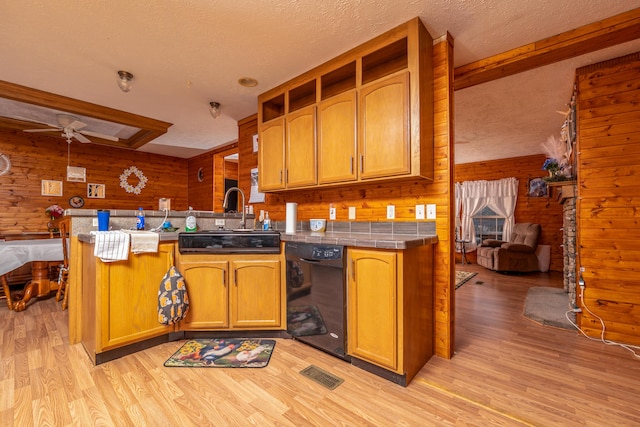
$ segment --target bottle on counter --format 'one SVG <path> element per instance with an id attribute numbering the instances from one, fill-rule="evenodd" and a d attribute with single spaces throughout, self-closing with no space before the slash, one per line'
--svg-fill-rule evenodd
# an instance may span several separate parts
<path id="1" fill-rule="evenodd" d="M 271 223 L 268 212 L 265 212 L 265 215 L 263 223 L 263 230 L 269 230 L 271 227 Z"/>
<path id="2" fill-rule="evenodd" d="M 142 207 L 139 207 L 138 211 L 136 213 L 136 229 L 139 230 L 144 230 L 145 226 L 145 213 Z"/>
<path id="3" fill-rule="evenodd" d="M 193 232 L 197 231 L 197 225 L 196 214 L 192 207 L 190 206 L 189 205 L 189 209 L 186 215 L 185 226 L 185 231 L 188 232 Z"/>

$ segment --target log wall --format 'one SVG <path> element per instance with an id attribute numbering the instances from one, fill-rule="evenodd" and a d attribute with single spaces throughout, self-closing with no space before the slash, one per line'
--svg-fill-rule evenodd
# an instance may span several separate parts
<path id="1" fill-rule="evenodd" d="M 13 130 L 0 130 L 0 152 L 8 156 L 12 164 L 11 172 L 0 177 L 0 233 L 46 232 L 49 219 L 45 214 L 45 208 L 56 203 L 65 209 L 69 209 L 68 199 L 77 194 L 85 199 L 85 209 L 136 209 L 140 207 L 157 210 L 159 198 L 166 197 L 172 199 L 172 210 L 187 210 L 187 160 L 124 149 L 72 142 L 70 148 L 70 166 L 86 167 L 86 182 L 66 182 L 68 145 L 65 139 Z M 137 166 L 149 180 L 139 195 L 128 193 L 120 186 L 120 176 L 129 166 Z M 41 183 L 43 179 L 63 182 L 63 196 L 41 196 Z M 106 192 L 104 199 L 87 198 L 87 183 L 105 184 Z M 133 174 L 127 179 L 130 185 L 136 186 L 139 180 Z"/>
<path id="2" fill-rule="evenodd" d="M 563 212 L 562 205 L 555 200 L 554 193 L 557 189 L 550 188 L 549 197 L 528 197 L 528 184 L 530 179 L 545 176 L 546 172 L 541 168 L 545 160 L 544 154 L 455 165 L 455 181 L 459 182 L 475 180 L 497 180 L 509 177 L 514 177 L 518 179 L 518 197 L 515 212 L 515 223 L 528 222 L 541 224 L 542 232 L 539 244 L 551 245 L 551 257 L 550 270 L 563 272 L 563 235 L 562 231 L 563 223 Z"/>
<path id="3" fill-rule="evenodd" d="M 637 283 L 640 269 L 640 231 L 639 222 L 640 186 L 637 175 L 640 166 L 640 52 L 624 57 L 578 69 L 576 73 L 578 90 L 578 129 L 577 133 L 578 155 L 578 266 L 584 267 L 583 277 L 585 282 L 584 301 L 589 309 L 604 320 L 606 327 L 605 339 L 640 345 L 640 288 Z M 600 337 L 601 323 L 583 308 L 579 321 L 582 328 L 591 336 Z"/>

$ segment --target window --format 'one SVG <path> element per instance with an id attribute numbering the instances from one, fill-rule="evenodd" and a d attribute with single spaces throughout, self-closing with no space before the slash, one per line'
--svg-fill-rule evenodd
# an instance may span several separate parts
<path id="1" fill-rule="evenodd" d="M 484 239 L 491 239 L 502 240 L 502 236 L 505 218 L 499 215 L 489 207 L 485 207 L 477 214 L 473 218 L 476 237 L 476 244 L 480 245 Z"/>

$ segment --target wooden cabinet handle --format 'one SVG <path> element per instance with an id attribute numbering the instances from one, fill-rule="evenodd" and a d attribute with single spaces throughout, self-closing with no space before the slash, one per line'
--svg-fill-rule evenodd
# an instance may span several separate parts
<path id="1" fill-rule="evenodd" d="M 280 184 L 284 183 L 283 182 L 283 172 L 281 169 L 280 174 Z"/>
<path id="2" fill-rule="evenodd" d="M 350 161 L 350 173 L 353 174 L 354 170 L 354 158 L 355 157 L 351 156 Z"/>
<path id="3" fill-rule="evenodd" d="M 237 269 L 234 268 L 233 272 L 234 274 L 234 283 L 237 288 L 238 283 L 237 282 Z"/>
<path id="4" fill-rule="evenodd" d="M 351 263 L 351 270 L 352 280 L 355 281 L 355 262 L 352 258 Z"/>
<path id="5" fill-rule="evenodd" d="M 363 173 L 364 171 L 364 157 L 362 153 L 360 156 L 360 173 Z"/>
<path id="6" fill-rule="evenodd" d="M 226 287 L 226 271 L 224 270 L 222 270 L 222 278 L 223 286 Z"/>

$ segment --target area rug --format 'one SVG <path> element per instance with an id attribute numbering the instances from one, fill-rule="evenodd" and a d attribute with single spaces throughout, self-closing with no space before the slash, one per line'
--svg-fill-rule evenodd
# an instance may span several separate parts
<path id="1" fill-rule="evenodd" d="M 202 367 L 225 368 L 259 368 L 267 366 L 275 345 L 275 340 L 263 339 L 196 339 L 188 341 L 164 363 L 164 367 Z"/>
<path id="2" fill-rule="evenodd" d="M 320 312 L 317 306 L 310 306 L 289 306 L 287 309 L 287 330 L 291 335 L 296 336 L 323 335 L 327 333 L 326 327 Z"/>
<path id="3" fill-rule="evenodd" d="M 566 312 L 570 310 L 568 294 L 562 288 L 544 287 L 531 287 L 528 291 L 525 301 L 524 312 L 524 316 L 541 324 L 547 326 L 552 326 L 566 329 L 575 330 L 575 328 L 569 321 L 566 316 Z M 575 313 L 571 312 L 568 317 L 575 323 Z"/>
<path id="4" fill-rule="evenodd" d="M 456 271 L 456 278 L 455 289 L 457 289 L 472 278 L 478 274 L 474 272 Z"/>

